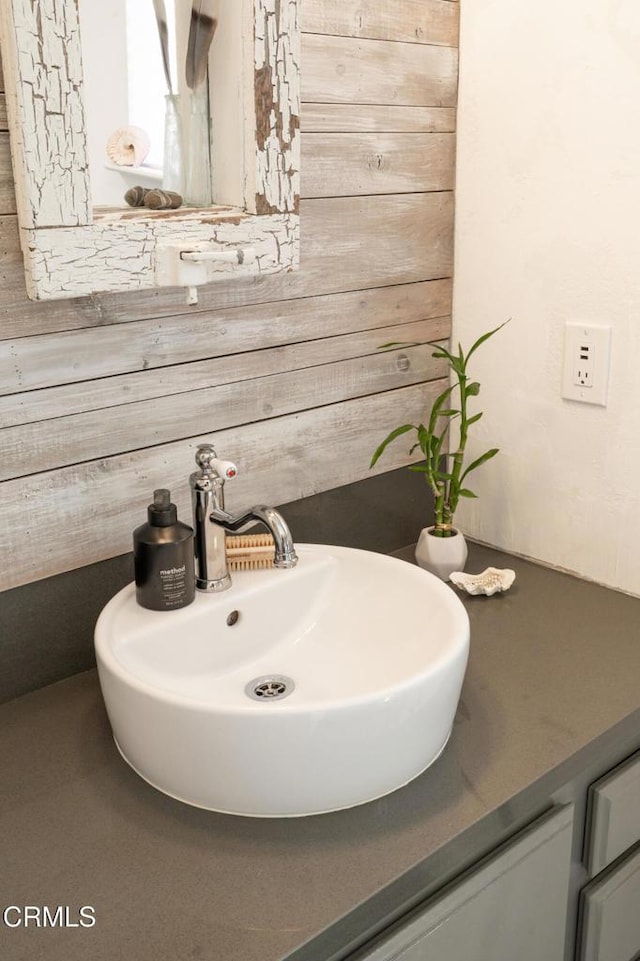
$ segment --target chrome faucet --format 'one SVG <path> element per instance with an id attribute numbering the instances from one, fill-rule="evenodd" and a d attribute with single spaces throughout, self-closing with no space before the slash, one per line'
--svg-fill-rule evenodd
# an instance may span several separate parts
<path id="1" fill-rule="evenodd" d="M 275 548 L 274 566 L 280 568 L 293 568 L 298 561 L 290 531 L 282 515 L 275 509 L 259 504 L 241 514 L 231 515 L 224 508 L 224 482 L 237 476 L 237 468 L 232 462 L 218 459 L 213 446 L 209 444 L 198 445 L 195 457 L 199 469 L 190 476 L 190 484 L 192 492 L 196 563 L 196 588 L 208 592 L 220 592 L 231 586 L 226 554 L 226 532 L 239 530 L 252 520 L 261 522 L 273 536 Z"/>

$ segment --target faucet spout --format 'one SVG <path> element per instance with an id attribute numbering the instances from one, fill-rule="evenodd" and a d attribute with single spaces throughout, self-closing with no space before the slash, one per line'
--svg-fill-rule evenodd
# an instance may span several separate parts
<path id="1" fill-rule="evenodd" d="M 278 568 L 292 568 L 297 564 L 298 560 L 290 530 L 282 515 L 276 509 L 263 505 L 257 505 L 242 514 L 234 516 L 221 509 L 213 509 L 210 520 L 227 531 L 237 531 L 253 520 L 262 523 L 271 534 L 274 540 L 275 550 L 274 566 Z"/>

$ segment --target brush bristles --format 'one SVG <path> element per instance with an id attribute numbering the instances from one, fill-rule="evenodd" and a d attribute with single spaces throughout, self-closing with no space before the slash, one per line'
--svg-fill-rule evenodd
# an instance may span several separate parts
<path id="1" fill-rule="evenodd" d="M 226 539 L 226 547 L 227 561 L 229 569 L 235 571 L 270 568 L 274 566 L 275 552 L 274 541 L 272 535 L 267 533 L 236 535 L 228 535 Z"/>
<path id="2" fill-rule="evenodd" d="M 263 569 L 270 569 L 274 567 L 274 556 L 261 555 L 250 557 L 246 556 L 228 559 L 228 570 L 234 572 Z"/>
<path id="3" fill-rule="evenodd" d="M 274 550 L 274 540 L 272 535 L 268 533 L 258 533 L 256 534 L 234 535 L 227 535 L 226 540 L 227 555 L 246 549 L 257 548 L 269 548 Z"/>

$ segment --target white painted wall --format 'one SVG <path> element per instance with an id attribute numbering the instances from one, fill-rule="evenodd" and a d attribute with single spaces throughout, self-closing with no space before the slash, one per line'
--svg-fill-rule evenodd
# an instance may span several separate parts
<path id="1" fill-rule="evenodd" d="M 469 535 L 640 596 L 640 141 L 640 4 L 629 0 L 462 0 L 454 303 L 454 337 L 467 345 L 482 332 L 511 316 L 511 324 L 479 352 L 472 371 L 483 385 L 477 407 L 486 413 L 476 427 L 473 452 L 495 445 L 502 451 L 470 484 L 481 499 L 463 503 L 457 518 Z M 613 333 L 609 403 L 604 409 L 561 399 L 563 326 L 567 319 L 612 325 Z"/>

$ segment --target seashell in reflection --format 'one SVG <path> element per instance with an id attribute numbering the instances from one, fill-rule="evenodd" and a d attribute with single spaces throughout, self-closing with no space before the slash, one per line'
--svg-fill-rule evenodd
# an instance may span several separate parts
<path id="1" fill-rule="evenodd" d="M 463 589 L 471 595 L 483 594 L 488 596 L 508 590 L 512 585 L 515 579 L 515 572 L 510 569 L 498 569 L 490 567 L 479 574 L 474 575 L 461 572 L 452 572 L 449 579 L 457 587 Z"/>
<path id="2" fill-rule="evenodd" d="M 140 207 L 145 205 L 145 199 L 150 189 L 137 185 L 125 191 L 124 198 L 128 205 L 135 207 Z"/>
<path id="3" fill-rule="evenodd" d="M 179 208 L 183 202 L 182 196 L 178 192 L 164 190 L 157 188 L 148 191 L 145 197 L 144 205 L 150 209 L 158 210 Z"/>
<path id="4" fill-rule="evenodd" d="M 121 166 L 138 166 L 143 163 L 150 150 L 150 143 L 148 135 L 142 128 L 135 126 L 130 126 L 117 129 L 107 140 L 106 149 L 109 159 L 115 164 Z"/>

